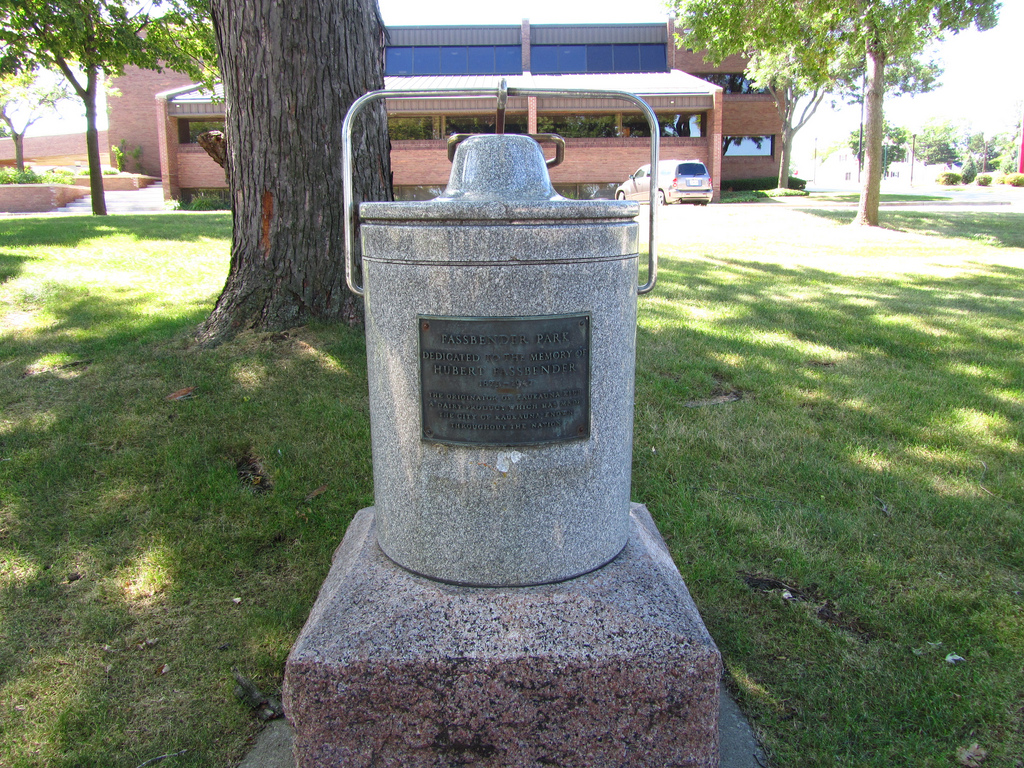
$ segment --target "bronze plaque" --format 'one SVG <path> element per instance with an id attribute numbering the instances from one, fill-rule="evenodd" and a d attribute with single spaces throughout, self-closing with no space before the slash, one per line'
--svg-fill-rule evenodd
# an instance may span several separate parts
<path id="1" fill-rule="evenodd" d="M 590 314 L 501 318 L 418 317 L 422 424 L 423 440 L 460 444 L 521 445 L 590 438 Z"/>

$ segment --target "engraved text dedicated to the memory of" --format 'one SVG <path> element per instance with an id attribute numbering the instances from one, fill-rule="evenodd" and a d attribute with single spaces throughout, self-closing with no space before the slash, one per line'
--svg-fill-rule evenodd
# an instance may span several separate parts
<path id="1" fill-rule="evenodd" d="M 423 439 L 437 442 L 504 445 L 518 445 L 588 438 L 590 430 L 590 314 L 499 318 L 418 317 Z"/>

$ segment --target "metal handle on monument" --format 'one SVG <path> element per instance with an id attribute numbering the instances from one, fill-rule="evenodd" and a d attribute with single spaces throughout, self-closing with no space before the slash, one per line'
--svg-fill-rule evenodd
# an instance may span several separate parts
<path id="1" fill-rule="evenodd" d="M 350 291 L 359 296 L 364 295 L 363 287 L 354 282 L 355 236 L 358 211 L 353 199 L 353 161 L 352 134 L 356 116 L 368 105 L 387 98 L 403 99 L 440 98 L 456 96 L 485 97 L 500 97 L 506 91 L 508 96 L 538 97 L 617 98 L 635 103 L 646 117 L 651 133 L 651 172 L 657 175 L 659 152 L 659 123 L 651 107 L 636 95 L 623 91 L 556 89 L 504 88 L 503 80 L 498 89 L 460 89 L 415 91 L 381 90 L 370 92 L 353 102 L 346 115 L 342 126 L 343 156 L 343 193 L 346 281 Z M 654 288 L 657 277 L 657 185 L 650 189 L 649 209 L 648 281 L 637 287 L 638 295 L 648 293 Z"/>

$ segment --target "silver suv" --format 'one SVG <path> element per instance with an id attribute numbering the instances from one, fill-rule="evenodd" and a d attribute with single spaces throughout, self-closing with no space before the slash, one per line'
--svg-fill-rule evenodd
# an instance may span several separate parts
<path id="1" fill-rule="evenodd" d="M 703 162 L 696 160 L 665 160 L 659 162 L 659 170 L 657 186 L 657 200 L 659 204 L 676 203 L 689 203 L 699 205 L 706 205 L 712 200 L 713 194 L 712 180 Z M 620 200 L 631 199 L 643 202 L 649 200 L 651 179 L 650 164 L 640 168 L 616 189 L 615 197 Z"/>

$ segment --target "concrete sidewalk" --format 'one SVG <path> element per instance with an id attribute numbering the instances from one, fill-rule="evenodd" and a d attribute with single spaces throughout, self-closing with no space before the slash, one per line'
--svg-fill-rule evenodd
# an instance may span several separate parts
<path id="1" fill-rule="evenodd" d="M 162 185 L 154 184 L 139 190 L 123 191 L 108 191 L 103 194 L 108 214 L 123 213 L 141 213 L 168 212 L 163 195 Z M 88 215 L 92 213 L 91 196 L 88 195 L 52 213 L 56 214 Z"/>

